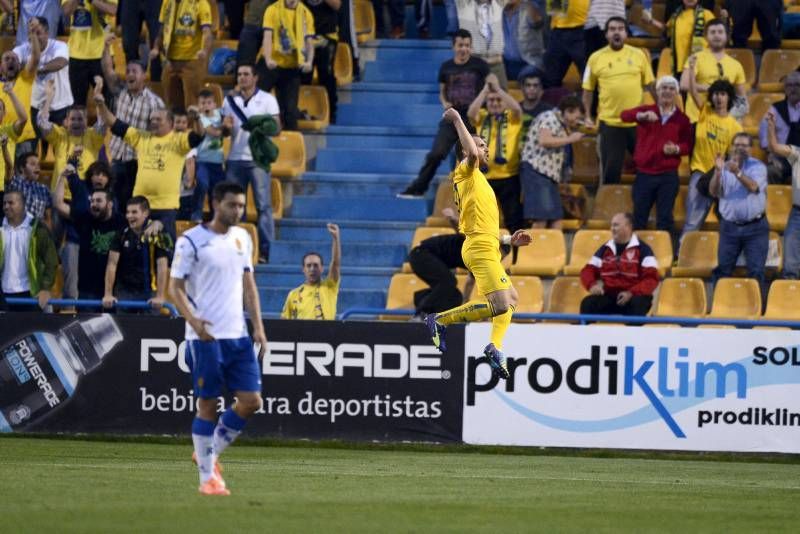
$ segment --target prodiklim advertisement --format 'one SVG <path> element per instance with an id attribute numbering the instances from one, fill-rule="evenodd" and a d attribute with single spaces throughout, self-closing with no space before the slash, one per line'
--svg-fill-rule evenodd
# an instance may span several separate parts
<path id="1" fill-rule="evenodd" d="M 800 333 L 792 331 L 760 330 L 663 329 L 607 326 L 543 325 L 511 325 L 504 342 L 511 378 L 505 382 L 492 377 L 489 366 L 481 357 L 492 325 L 480 324 L 466 327 L 463 441 L 468 443 L 529 446 L 800 453 Z"/>
<path id="2" fill-rule="evenodd" d="M 457 441 L 461 439 L 463 368 L 462 358 L 445 359 L 431 344 L 426 330 L 419 325 L 296 321 L 267 321 L 268 351 L 261 362 L 263 407 L 248 421 L 247 435 L 312 439 Z M 123 315 L 81 315 L 75 318 L 37 314 L 14 314 L 17 327 L 0 329 L 0 432 L 122 433 L 127 434 L 187 434 L 197 408 L 187 363 L 183 320 Z M 463 329 L 454 330 L 453 349 L 463 355 Z M 220 412 L 234 400 L 230 394 L 219 398 Z"/>

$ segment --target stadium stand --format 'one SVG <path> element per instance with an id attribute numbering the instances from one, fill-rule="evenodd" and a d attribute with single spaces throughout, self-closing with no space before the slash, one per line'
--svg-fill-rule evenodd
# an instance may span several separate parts
<path id="1" fill-rule="evenodd" d="M 580 312 L 580 304 L 584 297 L 588 294 L 581 284 L 579 277 L 575 276 L 560 276 L 554 280 L 550 290 L 547 307 L 547 312 L 552 313 L 577 314 Z"/>
<path id="2" fill-rule="evenodd" d="M 698 231 L 686 233 L 680 247 L 677 263 L 672 269 L 672 276 L 681 277 L 691 277 L 710 278 L 712 270 L 717 266 L 717 251 L 719 240 L 718 232 Z"/>
<path id="3" fill-rule="evenodd" d="M 585 229 L 577 231 L 573 239 L 569 262 L 564 268 L 564 274 L 572 276 L 578 275 L 589 259 L 605 243 L 611 238 L 611 234 L 610 230 L 594 230 Z"/>
<path id="4" fill-rule="evenodd" d="M 723 278 L 717 282 L 714 292 L 711 310 L 708 316 L 714 318 L 725 318 L 756 319 L 761 316 L 762 303 L 759 285 L 755 279 L 739 278 Z"/>
<path id="5" fill-rule="evenodd" d="M 546 229 L 532 229 L 528 231 L 536 245 L 519 248 L 516 262 L 511 267 L 511 274 L 515 276 L 520 275 L 555 276 L 559 274 L 566 263 L 566 244 L 562 230 Z"/>
<path id="6" fill-rule="evenodd" d="M 659 291 L 658 299 L 653 311 L 653 316 L 672 317 L 702 317 L 706 314 L 707 300 L 705 282 L 699 278 L 682 278 L 674 277 L 665 279 L 661 284 Z"/>

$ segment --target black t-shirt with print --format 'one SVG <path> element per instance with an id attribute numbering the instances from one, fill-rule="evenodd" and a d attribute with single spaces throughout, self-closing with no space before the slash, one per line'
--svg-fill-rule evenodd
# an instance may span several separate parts
<path id="1" fill-rule="evenodd" d="M 471 103 L 477 96 L 483 88 L 486 76 L 490 73 L 489 65 L 482 59 L 472 56 L 466 63 L 459 65 L 452 59 L 444 62 L 440 68 L 438 82 L 445 84 L 445 94 L 448 101 L 463 115 Z"/>
<path id="2" fill-rule="evenodd" d="M 118 231 L 126 226 L 125 220 L 116 210 L 108 220 L 95 219 L 89 212 L 79 212 L 71 214 L 73 223 L 79 234 L 79 246 L 78 287 L 79 293 L 92 295 L 100 297 L 104 294 L 104 280 L 108 254 L 111 243 Z"/>
<path id="3" fill-rule="evenodd" d="M 163 235 L 151 241 L 144 241 L 141 235 L 137 235 L 129 226 L 115 234 L 109 250 L 119 253 L 115 282 L 115 297 L 121 292 L 127 294 L 140 294 L 148 299 L 152 291 L 151 281 L 156 272 L 156 264 L 159 258 L 169 259 L 169 252 L 167 244 L 163 240 Z"/>

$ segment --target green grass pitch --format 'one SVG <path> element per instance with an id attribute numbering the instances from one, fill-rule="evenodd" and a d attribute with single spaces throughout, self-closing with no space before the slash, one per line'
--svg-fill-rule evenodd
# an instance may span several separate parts
<path id="1" fill-rule="evenodd" d="M 197 494 L 197 472 L 190 462 L 191 444 L 168 444 L 39 439 L 12 437 L 0 440 L 0 531 L 7 533 L 37 532 L 167 532 L 171 533 L 282 532 L 601 532 L 763 532 L 796 531 L 800 493 L 800 464 L 529 455 L 451 451 L 425 452 L 402 450 L 233 445 L 222 458 L 231 497 L 204 497 Z"/>

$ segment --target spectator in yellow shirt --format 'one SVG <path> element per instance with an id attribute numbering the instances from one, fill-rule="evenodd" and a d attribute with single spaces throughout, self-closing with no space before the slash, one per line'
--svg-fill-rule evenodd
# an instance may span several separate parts
<path id="1" fill-rule="evenodd" d="M 487 76 L 483 89 L 469 107 L 467 114 L 479 135 L 487 142 L 489 150 L 489 163 L 485 175 L 496 196 L 502 211 L 505 226 L 512 234 L 523 226 L 519 170 L 520 162 L 520 135 L 522 128 L 522 109 L 515 99 L 503 90 L 496 75 L 492 73 Z"/>
<path id="2" fill-rule="evenodd" d="M 305 283 L 289 292 L 281 314 L 282 319 L 335 320 L 340 279 L 340 260 L 341 256 L 340 233 L 338 225 L 329 223 L 327 228 L 332 237 L 331 261 L 327 277 L 322 279 L 323 261 L 321 255 L 315 252 L 309 252 L 303 258 L 302 262 L 305 279 Z"/>
<path id="3" fill-rule="evenodd" d="M 165 85 L 167 105 L 188 107 L 197 97 L 202 81 L 206 74 L 208 61 L 213 43 L 211 8 L 208 0 L 163 0 L 160 15 L 161 30 L 150 54 L 151 60 L 157 58 L 162 51 L 167 60 L 163 80 Z"/>
<path id="4" fill-rule="evenodd" d="M 696 89 L 703 94 L 715 80 L 725 79 L 735 87 L 736 98 L 730 113 L 736 118 L 740 118 L 746 115 L 748 106 L 746 95 L 747 90 L 744 70 L 741 63 L 726 53 L 726 45 L 728 41 L 728 33 L 726 24 L 721 19 L 715 19 L 706 24 L 706 38 L 709 48 L 696 53 L 693 71 L 695 77 Z M 698 122 L 699 110 L 693 99 L 687 99 L 685 112 L 692 123 Z M 688 59 L 682 73 L 680 81 L 682 90 L 689 92 L 689 66 Z"/>
<path id="5" fill-rule="evenodd" d="M 275 86 L 283 128 L 287 130 L 297 130 L 298 98 L 302 73 L 311 73 L 314 59 L 314 45 L 315 27 L 312 12 L 298 0 L 278 0 L 266 9 L 263 20 L 264 31 L 262 45 L 262 53 L 266 71 L 263 70 L 263 65 L 259 61 L 259 88 L 268 93 Z"/>
<path id="6" fill-rule="evenodd" d="M 689 55 L 699 52 L 707 48 L 705 33 L 706 25 L 715 18 L 714 13 L 702 7 L 698 0 L 683 0 L 682 5 L 673 14 L 667 22 L 667 33 L 672 55 L 672 72 L 679 79 Z"/>
<path id="7" fill-rule="evenodd" d="M 38 42 L 34 37 L 31 48 L 32 52 L 26 64 L 22 65 L 16 54 L 10 50 L 3 52 L 0 58 L 0 79 L 14 83 L 14 93 L 26 111 L 26 118 L 31 107 L 31 95 L 40 55 Z M 11 155 L 15 157 L 24 153 L 35 152 L 37 145 L 36 134 L 33 127 L 32 120 L 26 120 L 24 126 L 15 143 L 10 138 L 8 148 Z M 3 124 L 14 123 L 19 118 L 9 94 L 2 92 L 0 96 L 0 100 L 5 105 L 6 114 L 2 120 Z M 2 180 L 0 180 L 0 191 L 2 191 Z"/>
<path id="8" fill-rule="evenodd" d="M 102 76 L 101 59 L 103 54 L 105 37 L 104 32 L 105 27 L 109 26 L 107 17 L 115 17 L 117 10 L 117 0 L 62 0 L 61 3 L 64 14 L 70 21 L 70 31 L 68 43 L 69 53 L 69 79 L 72 95 L 76 104 L 86 105 L 89 87 L 95 76 Z"/>
<path id="9" fill-rule="evenodd" d="M 627 37 L 626 20 L 620 17 L 610 17 L 606 24 L 606 37 L 609 45 L 593 53 L 588 60 L 583 80 L 583 102 L 587 125 L 593 128 L 595 124 L 592 118 L 593 91 L 597 88 L 599 96 L 598 109 L 598 140 L 603 184 L 615 184 L 620 183 L 626 149 L 632 156 L 636 142 L 636 123 L 624 123 L 620 117 L 622 111 L 641 105 L 644 89 L 651 90 L 654 79 L 652 68 L 645 53 L 641 49 L 625 44 Z"/>

